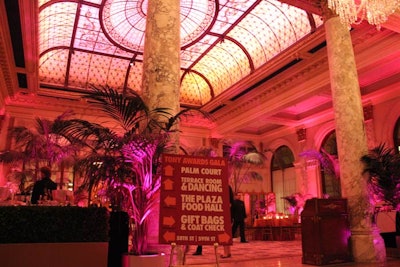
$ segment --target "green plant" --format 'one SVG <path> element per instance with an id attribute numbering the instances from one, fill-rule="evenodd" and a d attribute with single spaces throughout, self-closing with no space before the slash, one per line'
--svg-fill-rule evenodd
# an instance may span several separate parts
<path id="1" fill-rule="evenodd" d="M 311 198 L 313 197 L 309 194 L 304 195 L 300 193 L 293 193 L 293 194 L 283 197 L 283 199 L 287 201 L 289 205 L 289 210 L 291 213 L 292 214 L 301 214 L 301 213 L 303 210 L 306 200 Z"/>
<path id="2" fill-rule="evenodd" d="M 10 136 L 15 142 L 12 150 L 2 151 L 0 154 L 0 161 L 7 163 L 20 163 L 22 172 L 21 173 L 22 176 L 29 174 L 33 171 L 34 175 L 34 180 L 36 180 L 39 168 L 42 166 L 51 166 L 54 164 L 69 165 L 78 150 L 78 148 L 75 143 L 70 140 L 61 132 L 68 117 L 73 114 L 70 112 L 66 112 L 52 120 L 37 118 L 36 117 L 34 127 L 30 128 L 25 126 L 18 126 L 10 128 L 9 131 Z M 33 167 L 33 170 L 28 169 Z"/>
<path id="3" fill-rule="evenodd" d="M 232 188 L 235 193 L 239 192 L 240 186 L 251 178 L 260 179 L 258 173 L 250 171 L 252 167 L 257 166 L 262 166 L 265 161 L 265 156 L 260 152 L 257 149 L 252 142 L 248 141 L 236 141 L 230 142 L 228 141 L 224 147 L 224 155 L 228 158 L 228 162 L 230 177 L 230 183 Z"/>
<path id="4" fill-rule="evenodd" d="M 396 153 L 393 149 L 387 147 L 383 144 L 381 144 L 372 149 L 365 155 L 361 157 L 361 160 L 364 164 L 364 168 L 363 172 L 367 177 L 370 189 L 371 189 L 371 199 L 377 198 L 380 201 L 382 201 L 391 206 L 398 211 L 400 211 L 400 154 Z"/>
<path id="5" fill-rule="evenodd" d="M 91 192 L 93 188 L 102 185 L 106 193 L 111 199 L 113 209 L 123 210 L 127 212 L 134 221 L 133 233 L 133 249 L 132 253 L 140 255 L 145 253 L 147 248 L 147 230 L 148 218 L 158 201 L 156 194 L 160 185 L 160 155 L 170 147 L 176 145 L 170 140 L 172 135 L 176 133 L 174 129 L 181 116 L 189 115 L 197 110 L 185 109 L 175 115 L 171 115 L 166 108 L 156 108 L 151 111 L 138 93 L 128 90 L 122 93 L 112 88 L 107 87 L 92 87 L 92 91 L 84 96 L 88 101 L 90 107 L 101 112 L 102 123 L 95 123 L 79 119 L 72 119 L 65 123 L 62 132 L 72 140 L 78 140 L 83 148 L 80 153 L 81 157 L 76 163 L 76 169 L 80 171 L 85 178 L 82 186 Z M 206 113 L 200 111 L 201 114 L 206 115 Z"/>
<path id="6" fill-rule="evenodd" d="M 338 180 L 340 177 L 339 161 L 338 160 L 337 155 L 333 155 L 327 152 L 325 149 L 321 148 L 321 152 L 314 150 L 307 150 L 300 153 L 299 156 L 318 160 L 322 168 L 326 173 L 334 175 Z"/>

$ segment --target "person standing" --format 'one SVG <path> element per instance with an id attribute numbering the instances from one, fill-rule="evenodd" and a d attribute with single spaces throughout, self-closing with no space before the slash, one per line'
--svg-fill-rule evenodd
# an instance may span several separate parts
<path id="1" fill-rule="evenodd" d="M 236 193 L 235 198 L 232 205 L 231 210 L 233 223 L 232 228 L 232 235 L 234 236 L 236 232 L 238 227 L 239 227 L 240 235 L 240 242 L 242 243 L 246 243 L 248 242 L 245 237 L 245 220 L 247 216 L 246 214 L 245 205 L 243 201 L 241 199 L 241 195 L 242 194 Z"/>
<path id="2" fill-rule="evenodd" d="M 54 190 L 57 188 L 57 184 L 51 180 L 50 175 L 51 177 L 51 171 L 49 167 L 43 167 L 40 169 L 41 179 L 35 182 L 33 188 L 31 199 L 31 204 L 38 204 L 38 200 L 40 199 L 44 199 L 51 200 L 52 198 L 52 190 Z"/>

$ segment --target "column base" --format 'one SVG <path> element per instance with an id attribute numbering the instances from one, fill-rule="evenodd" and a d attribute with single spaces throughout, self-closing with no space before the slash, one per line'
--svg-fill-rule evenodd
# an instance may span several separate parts
<path id="1" fill-rule="evenodd" d="M 379 233 L 379 229 L 373 226 L 372 231 L 353 231 L 352 234 L 351 239 L 353 258 L 355 262 L 386 262 L 386 251 L 385 244 L 383 239 Z"/>

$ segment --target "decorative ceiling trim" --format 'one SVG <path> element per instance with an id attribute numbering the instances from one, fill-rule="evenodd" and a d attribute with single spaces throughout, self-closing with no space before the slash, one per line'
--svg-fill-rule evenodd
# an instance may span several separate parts
<path id="1" fill-rule="evenodd" d="M 7 97 L 12 96 L 15 92 L 15 88 L 18 88 L 18 84 L 17 79 L 15 75 L 15 66 L 13 63 L 14 61 L 12 53 L 13 50 L 10 38 L 6 38 L 10 35 L 7 18 L 6 16 L 1 16 L 0 19 L 0 71 L 0 92 L 1 94 L 0 103 L 2 107 L 4 105 L 4 101 Z M 4 1 L 0 1 L 0 10 L 1 14 L 7 14 L 6 9 L 5 11 Z"/>
<path id="2" fill-rule="evenodd" d="M 307 88 L 304 83 L 304 81 L 310 82 L 311 77 L 315 78 L 319 75 L 329 75 L 325 72 L 328 70 L 328 61 L 326 55 L 310 65 L 308 65 L 304 68 L 297 71 L 291 69 L 290 76 L 287 76 L 279 81 L 273 80 L 274 81 L 269 81 L 265 84 L 261 85 L 245 100 L 229 104 L 224 110 L 224 111 L 214 115 L 217 122 L 218 126 L 222 125 L 228 118 L 239 116 L 249 116 L 249 109 L 251 112 L 251 116 L 258 117 L 258 113 L 251 109 L 257 106 L 259 110 L 265 113 L 264 107 L 269 105 L 273 101 L 278 106 L 285 105 L 284 101 L 278 101 L 276 97 L 282 90 L 286 89 L 285 96 L 285 101 L 291 100 L 286 96 L 290 95 L 293 97 L 300 93 L 302 95 L 306 94 L 307 89 L 299 90 L 299 86 Z M 272 113 L 275 109 L 272 105 L 270 107 Z M 267 85 L 269 84 L 273 85 L 270 87 Z"/>

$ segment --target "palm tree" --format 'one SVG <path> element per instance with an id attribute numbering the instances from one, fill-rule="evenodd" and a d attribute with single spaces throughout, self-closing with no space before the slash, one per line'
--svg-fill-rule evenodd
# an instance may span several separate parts
<path id="1" fill-rule="evenodd" d="M 383 144 L 381 144 L 370 150 L 369 153 L 361 157 L 361 160 L 364 164 L 364 172 L 367 176 L 371 191 L 371 193 L 381 201 L 391 206 L 398 211 L 400 211 L 400 154 L 395 152 L 394 149 L 388 148 Z"/>
<path id="2" fill-rule="evenodd" d="M 237 141 L 233 142 L 226 142 L 226 146 L 224 148 L 224 153 L 228 158 L 228 162 L 230 177 L 230 183 L 233 189 L 234 193 L 239 192 L 240 187 L 244 182 L 248 181 L 251 177 L 255 177 L 258 179 L 259 175 L 255 174 L 250 171 L 252 167 L 257 166 L 263 166 L 265 160 L 265 156 L 260 152 L 257 149 L 252 142 L 248 141 Z"/>
<path id="3" fill-rule="evenodd" d="M 41 165 L 51 166 L 54 164 L 59 164 L 62 166 L 70 162 L 72 157 L 74 157 L 78 149 L 77 145 L 61 133 L 62 129 L 67 117 L 71 115 L 71 112 L 66 112 L 52 120 L 37 118 L 35 120 L 35 124 L 33 128 L 29 128 L 25 126 L 20 126 L 14 127 L 9 130 L 11 138 L 15 140 L 13 150 L 3 151 L 0 155 L 0 161 L 7 163 L 17 163 L 22 164 L 22 173 L 28 173 L 29 170 L 25 169 L 33 165 L 34 169 L 34 180 L 38 179 L 37 178 L 38 171 Z M 60 187 L 62 184 L 61 180 Z"/>
<path id="4" fill-rule="evenodd" d="M 71 119 L 65 126 L 62 132 L 72 140 L 79 140 L 84 147 L 80 160 L 77 161 L 76 168 L 84 174 L 83 187 L 91 192 L 92 188 L 102 185 L 106 186 L 108 194 L 113 200 L 114 207 L 128 212 L 134 223 L 133 253 L 141 255 L 147 250 L 147 220 L 150 213 L 154 210 L 154 206 L 157 202 L 156 195 L 160 185 L 160 155 L 169 147 L 176 144 L 170 144 L 170 136 L 176 132 L 175 127 L 180 118 L 198 111 L 202 114 L 207 114 L 199 110 L 184 110 L 173 116 L 164 108 L 157 108 L 150 110 L 139 94 L 133 91 L 128 91 L 121 93 L 111 87 L 92 87 L 91 92 L 84 96 L 92 107 L 101 111 L 105 122 L 100 124 L 78 119 Z"/>

